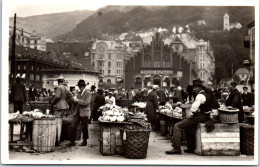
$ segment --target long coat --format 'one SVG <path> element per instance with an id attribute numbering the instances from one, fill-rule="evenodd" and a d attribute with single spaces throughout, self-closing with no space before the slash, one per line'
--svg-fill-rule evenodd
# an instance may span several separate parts
<path id="1" fill-rule="evenodd" d="M 10 101 L 13 102 L 18 102 L 22 103 L 26 102 L 26 93 L 25 86 L 21 83 L 16 83 L 14 84 L 13 84 L 11 88 Z"/>
<path id="2" fill-rule="evenodd" d="M 73 96 L 71 92 L 63 85 L 59 85 L 56 90 L 55 92 L 55 96 L 51 103 L 53 106 L 53 110 L 64 110 L 69 108 L 68 103 L 67 105 L 66 99 L 67 97 L 71 98 Z"/>
<path id="3" fill-rule="evenodd" d="M 78 103 L 76 105 L 74 110 L 73 111 L 72 115 L 75 116 L 76 116 L 79 111 L 79 116 L 82 117 L 90 117 L 91 113 L 90 108 L 91 96 L 92 96 L 90 92 L 86 88 L 83 92 L 79 92 L 77 96 L 77 99 L 79 99 Z"/>
<path id="4" fill-rule="evenodd" d="M 244 120 L 244 115 L 242 103 L 241 98 L 240 92 L 236 89 L 234 89 L 231 93 L 226 101 L 226 106 L 231 106 L 235 108 L 238 108 L 239 109 L 238 118 L 240 123 L 242 123 Z"/>
<path id="5" fill-rule="evenodd" d="M 156 110 L 158 107 L 158 98 L 156 92 L 157 91 L 152 90 L 154 91 L 152 91 L 148 94 L 147 99 L 146 107 L 145 111 L 147 115 L 148 121 L 153 125 L 157 124 L 156 123 Z"/>
<path id="6" fill-rule="evenodd" d="M 101 114 L 101 112 L 98 112 L 99 107 L 103 106 L 104 104 L 105 106 L 105 98 L 103 94 L 100 94 L 98 92 L 94 100 L 93 114 L 93 118 L 94 120 L 98 119 L 98 118 Z"/>
<path id="7" fill-rule="evenodd" d="M 165 103 L 166 101 L 166 96 L 165 92 L 161 89 L 158 89 L 160 90 L 156 90 L 158 91 L 156 92 L 159 98 L 159 102 L 161 103 Z"/>

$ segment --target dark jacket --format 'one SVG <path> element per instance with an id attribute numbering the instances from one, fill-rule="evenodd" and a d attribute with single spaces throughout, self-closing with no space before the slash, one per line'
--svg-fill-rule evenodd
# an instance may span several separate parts
<path id="1" fill-rule="evenodd" d="M 157 100 L 161 103 L 165 103 L 166 101 L 166 97 L 165 92 L 161 89 L 160 89 L 156 91 L 158 97 L 160 98 Z"/>
<path id="2" fill-rule="evenodd" d="M 252 100 L 252 94 L 249 92 L 245 93 L 247 94 L 243 93 L 242 92 L 241 97 L 243 102 L 243 106 L 250 106 L 251 107 L 253 103 Z"/>
<path id="3" fill-rule="evenodd" d="M 227 100 L 226 101 L 226 106 L 231 106 L 235 108 L 238 108 L 239 109 L 239 113 L 238 115 L 240 124 L 241 123 L 244 121 L 244 115 L 242 103 L 241 98 L 240 92 L 236 89 L 234 89 L 230 94 Z"/>
<path id="4" fill-rule="evenodd" d="M 37 91 L 34 87 L 33 91 L 31 87 L 30 86 L 28 94 L 30 102 L 31 101 L 35 101 L 35 99 L 37 95 Z"/>
<path id="5" fill-rule="evenodd" d="M 26 93 L 25 86 L 21 83 L 16 83 L 14 84 L 13 84 L 11 88 L 10 101 L 13 102 L 21 102 L 25 103 L 26 101 Z"/>

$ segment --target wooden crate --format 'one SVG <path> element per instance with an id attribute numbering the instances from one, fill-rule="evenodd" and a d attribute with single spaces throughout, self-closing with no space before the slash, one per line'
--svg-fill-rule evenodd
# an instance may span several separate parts
<path id="1" fill-rule="evenodd" d="M 127 124 L 123 123 L 114 123 L 104 122 L 100 122 L 100 153 L 103 155 L 123 155 L 123 144 L 120 133 L 120 129 L 118 129 L 122 127 Z"/>
<path id="2" fill-rule="evenodd" d="M 199 155 L 222 156 L 231 156 L 240 155 L 240 132 L 239 125 L 237 124 L 230 125 L 226 124 L 215 124 L 215 129 L 207 134 L 205 124 L 199 124 L 196 133 L 196 146 L 195 153 Z"/>

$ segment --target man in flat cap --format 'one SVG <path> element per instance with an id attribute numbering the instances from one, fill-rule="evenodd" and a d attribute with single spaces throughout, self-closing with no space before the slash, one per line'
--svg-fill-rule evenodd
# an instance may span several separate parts
<path id="1" fill-rule="evenodd" d="M 69 108 L 69 106 L 66 101 L 66 98 L 72 98 L 73 95 L 72 94 L 67 88 L 64 84 L 64 77 L 60 77 L 56 80 L 58 81 L 58 86 L 55 91 L 55 96 L 51 102 L 52 107 L 54 112 L 54 114 L 57 118 L 61 118 L 65 116 L 66 113 Z M 61 130 L 62 129 L 57 129 L 57 136 L 56 145 L 59 145 Z M 59 123 L 59 125 L 57 125 L 57 128 L 62 128 L 62 121 L 58 121 L 55 123 Z"/>
<path id="2" fill-rule="evenodd" d="M 194 153 L 195 147 L 195 130 L 198 124 L 200 123 L 204 123 L 208 121 L 210 117 L 210 112 L 214 107 L 214 109 L 219 107 L 219 106 L 213 94 L 213 92 L 208 89 L 206 89 L 203 85 L 202 81 L 198 79 L 197 79 L 193 81 L 193 90 L 196 95 L 195 100 L 192 105 L 190 111 L 191 109 L 191 117 L 183 120 L 179 122 L 174 125 L 173 133 L 172 142 L 173 149 L 169 151 L 166 151 L 166 154 L 181 154 L 181 145 L 182 133 L 183 131 L 186 138 L 187 145 L 187 149 L 183 152 L 190 153 Z"/>
<path id="3" fill-rule="evenodd" d="M 238 117 L 239 123 L 242 123 L 244 120 L 244 115 L 242 101 L 240 93 L 236 87 L 237 86 L 237 82 L 233 81 L 232 81 L 228 83 L 228 86 L 230 93 L 226 101 L 226 106 L 231 106 L 235 108 L 238 108 L 239 110 Z"/>

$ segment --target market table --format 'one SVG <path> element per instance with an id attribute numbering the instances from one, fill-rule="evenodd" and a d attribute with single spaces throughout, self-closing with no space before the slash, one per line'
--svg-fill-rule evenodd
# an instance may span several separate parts
<path id="1" fill-rule="evenodd" d="M 172 136 L 174 124 L 182 120 L 182 118 L 177 118 L 173 116 L 163 113 L 159 113 L 160 121 L 160 130 L 162 134 L 162 135 L 166 135 L 167 133 L 167 131 L 170 137 Z"/>
<path id="2" fill-rule="evenodd" d="M 11 119 L 13 120 L 9 120 L 10 134 L 10 138 L 9 147 L 10 145 L 15 146 L 19 146 L 32 145 L 32 127 L 33 119 L 31 120 L 24 120 L 22 119 L 18 121 L 17 119 Z M 14 124 L 17 124 L 21 126 L 20 135 L 20 140 L 16 141 L 13 140 L 14 126 Z M 24 141 L 26 142 L 18 143 L 18 141 L 23 141 L 22 138 L 23 140 L 24 130 L 24 126 L 26 129 L 25 133 L 26 137 Z"/>
<path id="3" fill-rule="evenodd" d="M 120 133 L 120 128 L 126 125 L 132 125 L 132 123 L 130 122 L 117 122 L 103 121 L 99 121 L 100 123 L 100 153 L 103 155 L 122 155 L 123 153 L 123 145 Z"/>

